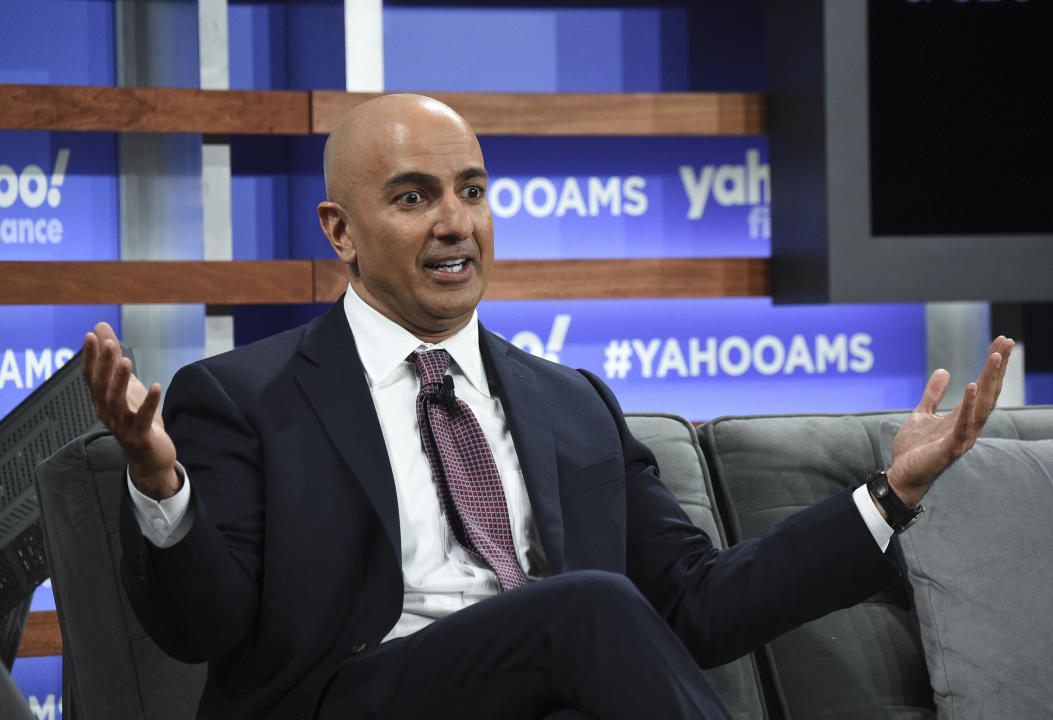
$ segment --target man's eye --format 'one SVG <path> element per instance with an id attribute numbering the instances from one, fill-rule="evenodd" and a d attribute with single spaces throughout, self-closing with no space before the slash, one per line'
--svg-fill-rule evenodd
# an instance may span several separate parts
<path id="1" fill-rule="evenodd" d="M 483 196 L 483 189 L 476 185 L 472 185 L 465 188 L 463 192 L 466 198 L 473 200 L 481 199 Z"/>
<path id="2" fill-rule="evenodd" d="M 422 201 L 422 197 L 420 193 L 416 191 L 410 191 L 403 194 L 400 199 L 404 204 L 411 205 L 416 205 Z"/>

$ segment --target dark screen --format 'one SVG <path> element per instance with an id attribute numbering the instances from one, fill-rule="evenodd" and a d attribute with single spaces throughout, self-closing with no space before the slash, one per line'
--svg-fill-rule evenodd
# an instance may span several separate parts
<path id="1" fill-rule="evenodd" d="M 869 0 L 868 7 L 872 235 L 910 235 L 1032 233 L 1053 233 L 1053 0 Z"/>

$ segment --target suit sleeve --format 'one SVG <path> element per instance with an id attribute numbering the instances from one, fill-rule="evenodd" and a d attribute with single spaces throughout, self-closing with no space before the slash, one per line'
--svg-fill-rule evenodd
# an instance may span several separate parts
<path id="1" fill-rule="evenodd" d="M 771 527 L 765 535 L 719 551 L 704 532 L 693 526 L 668 489 L 661 483 L 653 454 L 630 434 L 622 413 L 611 391 L 597 377 L 583 371 L 609 408 L 620 432 L 625 465 L 627 501 L 627 574 L 667 621 L 704 668 L 725 663 L 750 651 L 778 635 L 808 621 L 866 599 L 899 575 L 895 564 L 879 551 L 847 490 L 798 513 Z"/>
<path id="2" fill-rule="evenodd" d="M 169 388 L 164 411 L 166 427 L 189 474 L 194 521 L 187 535 L 170 548 L 159 548 L 143 540 L 127 491 L 123 494 L 120 532 L 123 547 L 122 576 L 130 601 L 145 630 L 168 654 L 190 663 L 212 659 L 242 641 L 249 634 L 258 612 L 264 517 L 260 450 L 257 433 L 216 377 L 201 364 L 180 369 Z"/>

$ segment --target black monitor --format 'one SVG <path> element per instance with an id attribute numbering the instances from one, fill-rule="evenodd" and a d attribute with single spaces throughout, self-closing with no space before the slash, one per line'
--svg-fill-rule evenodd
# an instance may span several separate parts
<path id="1" fill-rule="evenodd" d="M 85 433 L 98 423 L 88 390 L 81 376 L 81 353 L 80 351 L 0 421 L 0 659 L 10 668 L 18 648 L 33 591 L 48 575 L 36 491 L 33 483 L 36 465 L 76 437 Z M 130 355 L 130 350 L 124 348 L 125 355 Z"/>
<path id="2" fill-rule="evenodd" d="M 1044 0 L 769 0 L 766 23 L 769 76 L 768 109 L 772 194 L 772 282 L 775 299 L 782 302 L 826 302 L 983 300 L 1011 302 L 1053 300 L 1053 139 L 1053 4 Z"/>

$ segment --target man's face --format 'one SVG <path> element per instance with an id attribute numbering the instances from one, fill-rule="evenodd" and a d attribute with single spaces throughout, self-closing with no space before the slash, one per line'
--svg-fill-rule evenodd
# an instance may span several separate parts
<path id="1" fill-rule="evenodd" d="M 479 144 L 470 129 L 458 119 L 437 111 L 402 113 L 395 122 L 383 124 L 365 149 L 360 142 L 348 179 L 348 197 L 343 210 L 347 221 L 333 246 L 351 269 L 351 284 L 369 305 L 423 339 L 434 341 L 449 336 L 466 325 L 484 292 L 493 262 L 493 221 L 486 197 L 487 177 Z"/>

